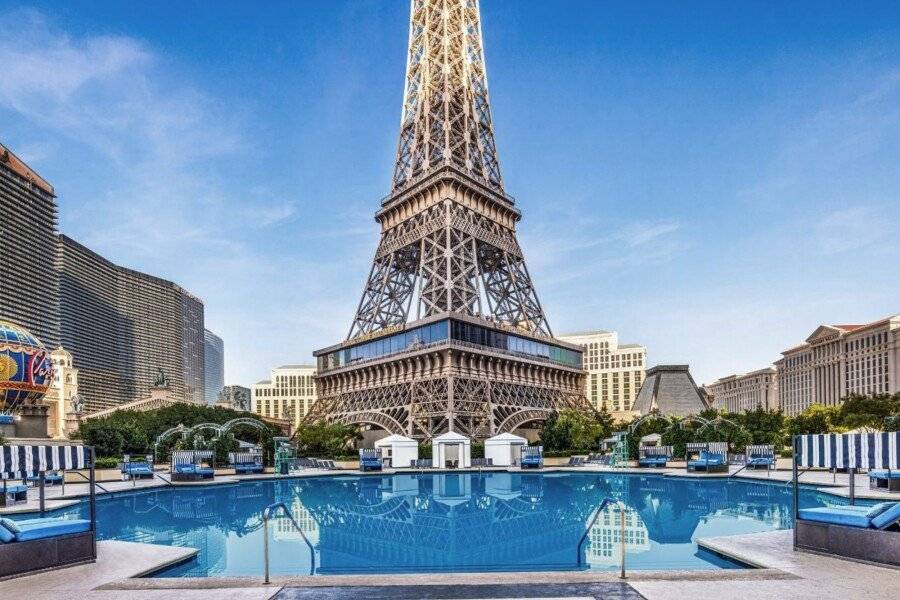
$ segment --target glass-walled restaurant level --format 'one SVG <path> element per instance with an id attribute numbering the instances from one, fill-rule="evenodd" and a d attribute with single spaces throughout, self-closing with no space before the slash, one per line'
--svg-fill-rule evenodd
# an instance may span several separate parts
<path id="1" fill-rule="evenodd" d="M 455 340 L 535 358 L 547 360 L 577 368 L 582 367 L 582 352 L 464 322 L 453 320 L 445 320 L 411 329 L 348 348 L 332 352 L 318 357 L 318 368 L 320 372 L 349 365 L 353 363 L 386 356 L 436 342 L 448 340 Z"/>

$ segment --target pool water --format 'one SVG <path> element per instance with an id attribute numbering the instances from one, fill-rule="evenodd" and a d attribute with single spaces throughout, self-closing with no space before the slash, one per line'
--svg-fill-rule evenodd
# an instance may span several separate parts
<path id="1" fill-rule="evenodd" d="M 304 532 L 302 536 L 285 517 L 270 521 L 271 574 L 276 575 L 461 571 L 617 570 L 620 563 L 620 508 L 609 504 L 587 528 L 603 498 L 609 497 L 626 503 L 625 551 L 627 568 L 676 570 L 742 568 L 737 564 L 698 548 L 697 538 L 785 529 L 791 526 L 791 486 L 779 483 L 582 472 L 531 474 L 499 472 L 462 473 L 311 477 L 260 481 L 229 485 L 130 492 L 98 500 L 98 535 L 100 540 L 120 540 L 198 548 L 197 558 L 154 575 L 165 577 L 202 576 L 261 576 L 263 569 L 262 510 L 271 503 L 284 502 Z M 801 491 L 802 508 L 846 503 L 842 499 L 807 488 Z M 55 512 L 75 517 L 87 515 L 86 503 Z"/>

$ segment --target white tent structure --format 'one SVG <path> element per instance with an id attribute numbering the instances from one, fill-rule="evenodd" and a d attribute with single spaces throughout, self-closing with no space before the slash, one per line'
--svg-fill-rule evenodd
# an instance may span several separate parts
<path id="1" fill-rule="evenodd" d="M 502 433 L 485 440 L 485 459 L 492 459 L 493 466 L 513 466 L 519 464 L 521 457 L 521 449 L 528 444 L 526 438 L 509 433 Z"/>
<path id="2" fill-rule="evenodd" d="M 411 462 L 418 459 L 418 442 L 411 438 L 401 435 L 393 434 L 379 440 L 374 443 L 375 448 L 381 449 L 383 459 L 390 459 L 389 465 L 393 468 L 410 468 Z"/>
<path id="3" fill-rule="evenodd" d="M 471 443 L 470 439 L 456 432 L 450 431 L 432 439 L 433 449 L 433 466 L 437 468 L 467 468 L 471 467 Z"/>

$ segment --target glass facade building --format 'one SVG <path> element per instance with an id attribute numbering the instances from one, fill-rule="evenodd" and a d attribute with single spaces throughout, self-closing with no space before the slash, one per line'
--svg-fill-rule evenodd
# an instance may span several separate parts
<path id="1" fill-rule="evenodd" d="M 319 356 L 318 369 L 322 371 L 342 367 L 358 362 L 387 356 L 429 344 L 445 341 L 457 341 L 502 351 L 539 360 L 546 360 L 576 368 L 582 368 L 582 352 L 474 324 L 450 319 L 426 325 L 412 328 L 408 330 Z"/>

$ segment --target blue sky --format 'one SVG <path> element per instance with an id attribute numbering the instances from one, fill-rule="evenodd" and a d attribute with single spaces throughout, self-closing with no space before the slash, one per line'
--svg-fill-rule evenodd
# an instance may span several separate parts
<path id="1" fill-rule="evenodd" d="M 900 3 L 861 3 L 504 1 L 483 0 L 482 19 L 498 149 L 507 190 L 525 214 L 518 234 L 554 333 L 597 328 L 617 330 L 622 341 L 646 344 L 650 363 L 689 363 L 698 382 L 768 365 L 820 324 L 865 322 L 900 312 Z M 329 0 L 298 2 L 37 2 L 23 5 L 0 0 L 0 138 L 57 187 L 61 230 L 116 262 L 176 281 L 205 300 L 207 326 L 226 340 L 226 382 L 247 384 L 265 377 L 273 365 L 311 361 L 311 351 L 345 338 L 379 237 L 372 216 L 390 184 L 402 96 L 408 12 L 406 0 Z"/>

